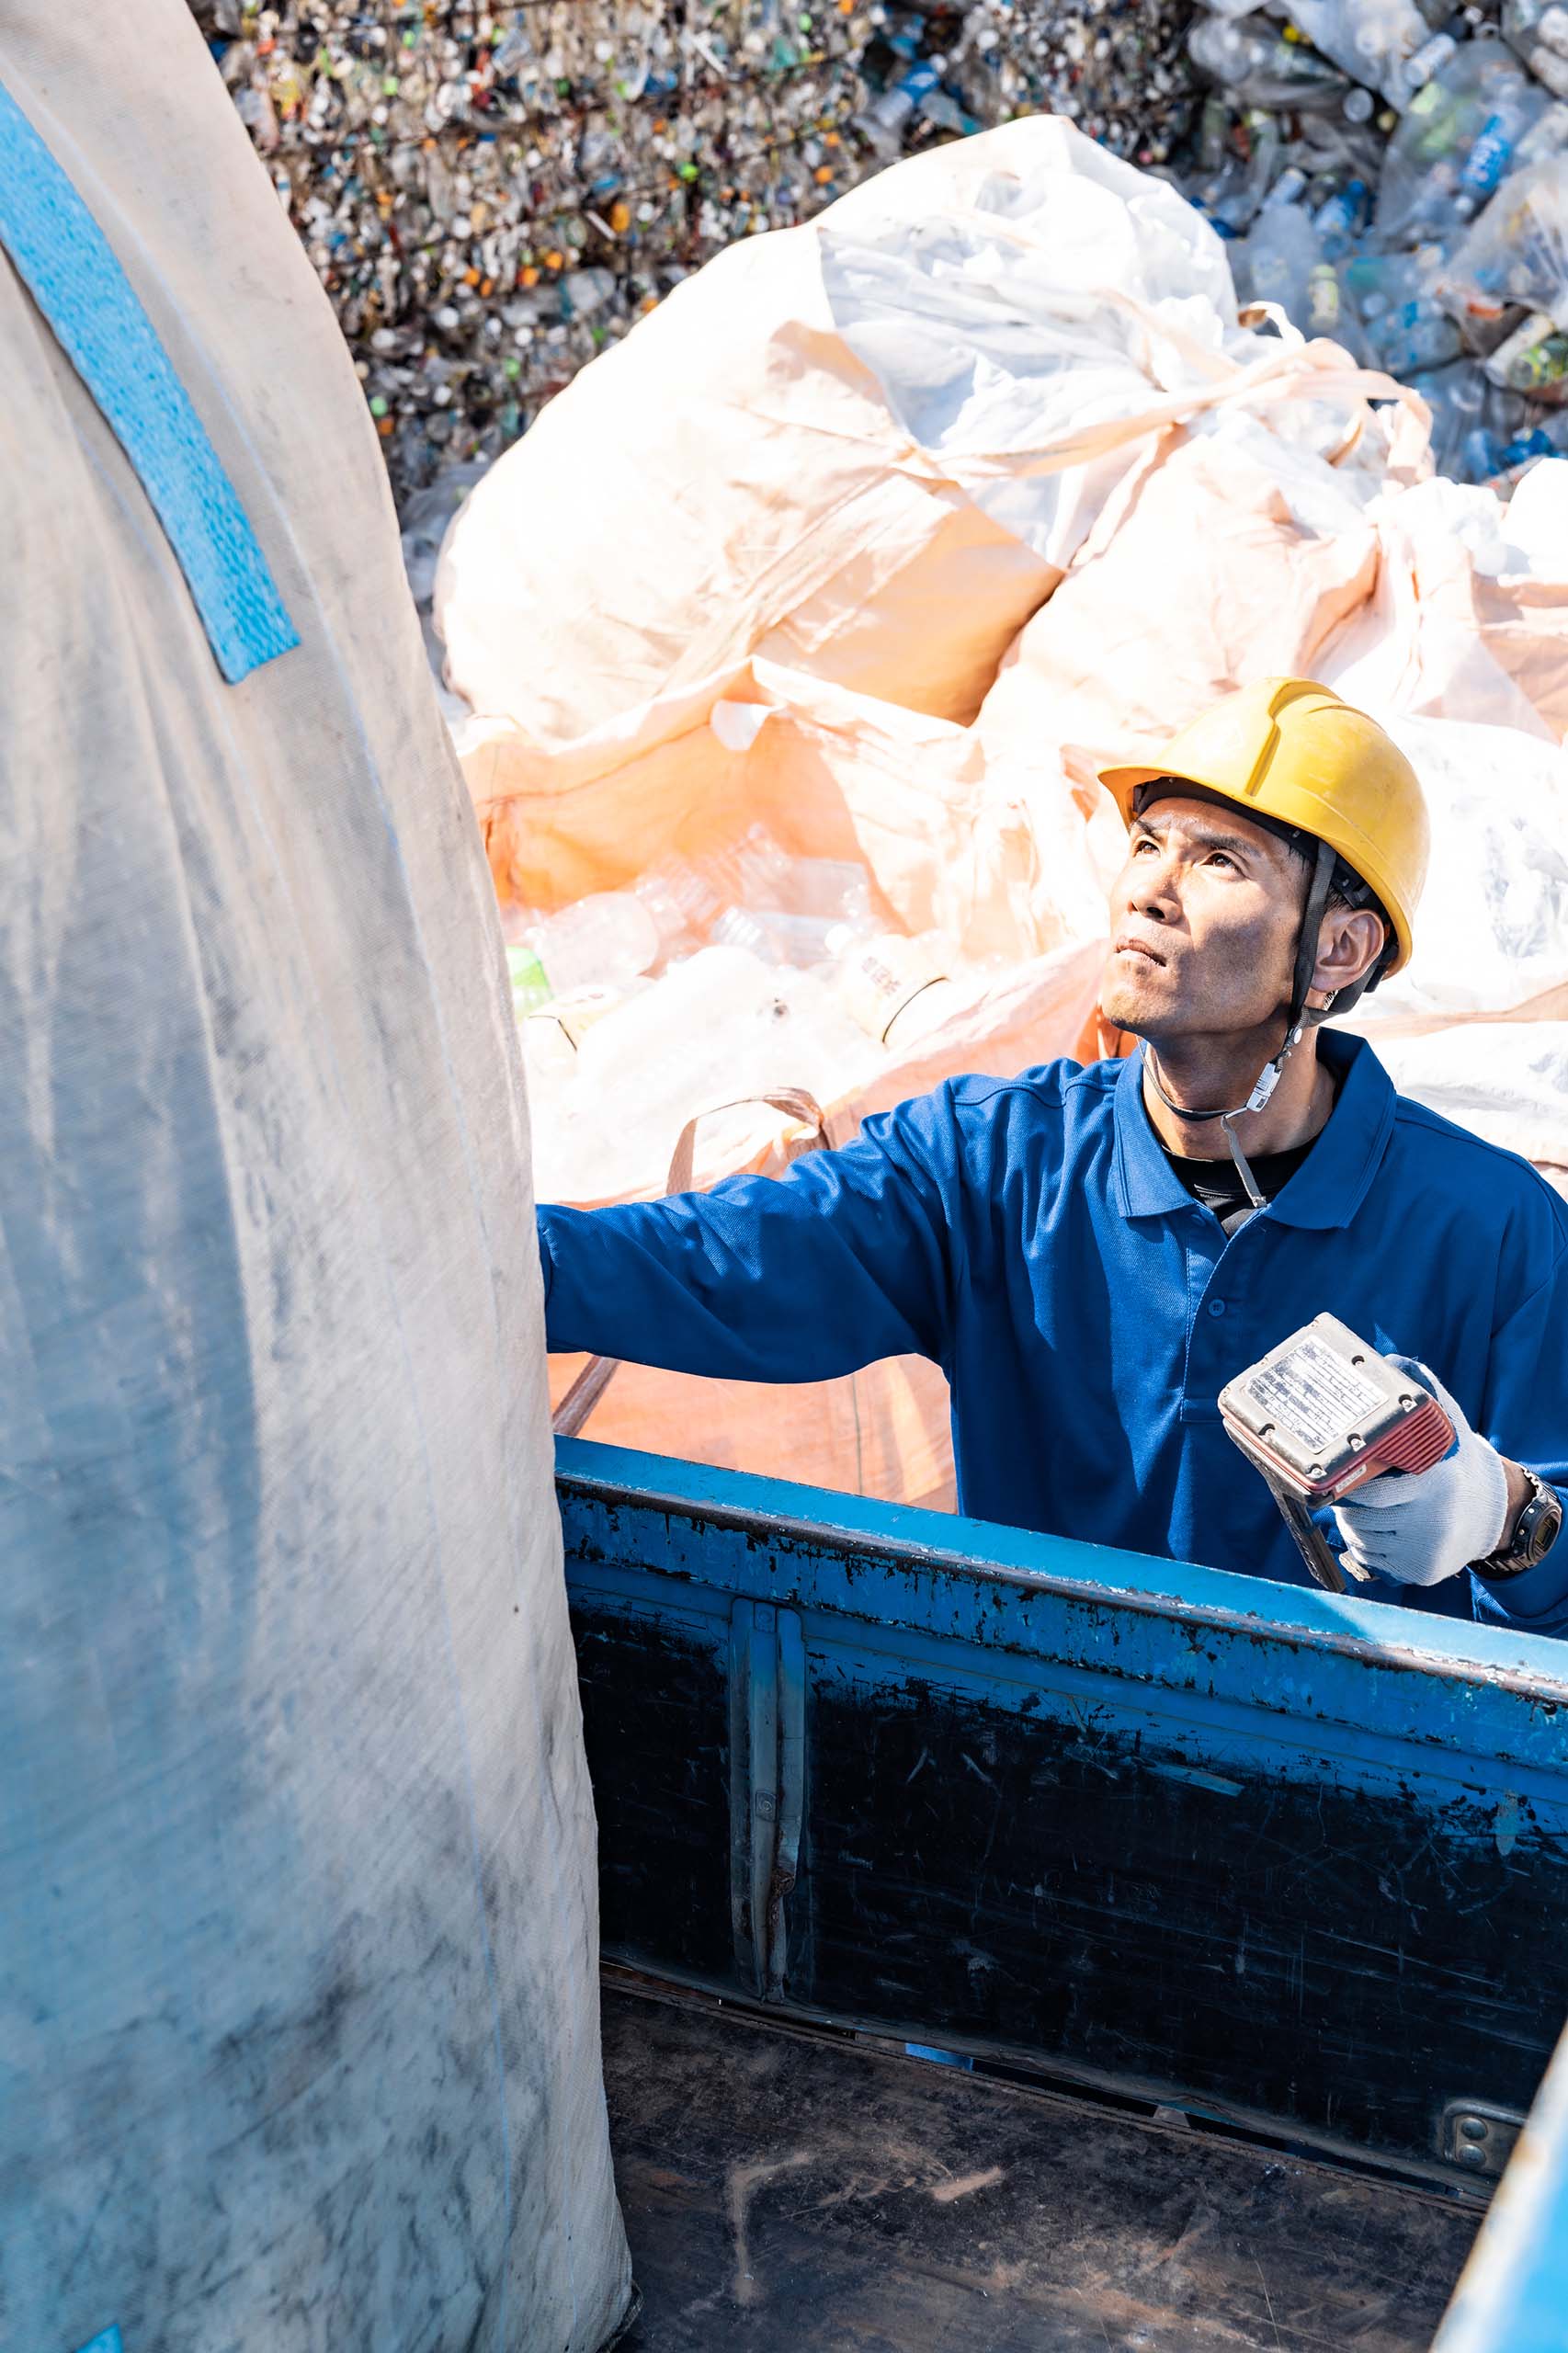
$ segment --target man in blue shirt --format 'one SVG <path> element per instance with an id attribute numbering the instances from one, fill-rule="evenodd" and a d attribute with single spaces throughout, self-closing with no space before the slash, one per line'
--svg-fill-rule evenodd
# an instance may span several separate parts
<path id="1" fill-rule="evenodd" d="M 1309 681 L 1268 680 L 1232 694 L 1146 766 L 1103 772 L 1129 826 L 1128 860 L 1113 892 L 1103 1010 L 1145 1042 L 1128 1062 L 1057 1062 L 1008 1079 L 961 1078 L 867 1122 L 851 1146 L 800 1160 L 782 1179 L 729 1178 L 705 1195 L 592 1211 L 540 1210 L 549 1343 L 699 1374 L 761 1381 L 820 1381 L 898 1353 L 927 1354 L 949 1378 L 960 1509 L 974 1516 L 1296 1583 L 1307 1574 L 1263 1482 L 1224 1435 L 1216 1399 L 1224 1383 L 1322 1311 L 1425 1374 L 1459 1433 L 1446 1460 L 1417 1479 L 1385 1473 L 1338 1506 L 1338 1538 L 1376 1597 L 1552 1633 L 1568 1632 L 1568 1541 L 1556 1544 L 1568 1474 L 1568 1208 L 1529 1166 L 1400 1097 L 1365 1042 L 1315 1025 L 1405 961 L 1427 854 L 1426 811 L 1410 765 L 1375 723 Z"/>

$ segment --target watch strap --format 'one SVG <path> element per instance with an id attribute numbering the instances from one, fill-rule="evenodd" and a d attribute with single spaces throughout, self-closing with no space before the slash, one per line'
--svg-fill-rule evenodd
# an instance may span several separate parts
<path id="1" fill-rule="evenodd" d="M 1543 1559 L 1555 1541 L 1563 1518 L 1562 1501 L 1555 1490 L 1527 1467 L 1522 1466 L 1532 1491 L 1516 1520 L 1507 1543 L 1473 1564 L 1476 1573 L 1488 1582 L 1502 1582 L 1528 1572 Z"/>

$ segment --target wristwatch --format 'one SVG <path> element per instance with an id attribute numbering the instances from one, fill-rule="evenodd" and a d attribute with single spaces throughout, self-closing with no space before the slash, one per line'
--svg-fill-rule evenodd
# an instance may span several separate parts
<path id="1" fill-rule="evenodd" d="M 1546 1555 L 1558 1537 L 1563 1519 L 1562 1502 L 1556 1491 L 1526 1467 L 1521 1465 L 1532 1493 L 1520 1511 L 1508 1541 L 1489 1555 L 1472 1564 L 1477 1574 L 1486 1581 L 1506 1581 L 1535 1567 Z"/>

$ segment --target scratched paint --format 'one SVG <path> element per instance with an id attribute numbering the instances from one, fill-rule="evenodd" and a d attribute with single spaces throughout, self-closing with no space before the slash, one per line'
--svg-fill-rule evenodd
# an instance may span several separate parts
<path id="1" fill-rule="evenodd" d="M 1455 2091 L 1525 2107 L 1568 2001 L 1568 1770 L 1550 1676 L 1533 1691 L 1476 1679 L 1484 1664 L 1468 1634 L 1398 1662 L 1335 1643 L 1329 1620 L 1284 1628 L 1190 1618 L 1214 1599 L 1210 1572 L 1179 1597 L 1070 1591 L 896 1543 L 900 1513 L 883 1514 L 881 1549 L 826 1528 L 759 1537 L 701 1506 L 650 1507 L 564 1483 L 562 1497 L 589 1754 L 597 1786 L 606 1952 L 727 1994 L 738 1991 L 729 1908 L 727 1631 L 736 1596 L 790 1600 L 805 1631 L 805 1814 L 782 2005 L 903 2040 L 1026 2058 L 1069 2076 L 1437 2169 L 1433 2121 Z M 664 1464 L 695 1486 L 708 1474 Z"/>
<path id="2" fill-rule="evenodd" d="M 1239 1796 L 1243 1794 L 1244 1784 L 1202 1768 L 1169 1763 L 1153 1763 L 1147 1768 L 1156 1776 L 1167 1779 L 1180 1781 L 1226 1796 Z"/>
<path id="3" fill-rule="evenodd" d="M 563 1524 L 573 1569 L 593 1570 L 600 1581 L 652 1574 L 671 1601 L 683 1584 L 858 1617 L 884 1630 L 943 1637 L 1057 1661 L 1062 1673 L 1136 1680 L 1297 1720 L 1337 1723 L 1369 1747 L 1392 1739 L 1562 1770 L 1561 1711 L 1568 1703 L 1568 1665 L 1559 1643 L 1297 1588 L 1258 1585 L 1215 1571 L 1131 1555 L 565 1439 L 557 1448 Z M 618 1476 L 657 1500 L 606 1495 L 606 1483 Z M 1025 1674 L 1006 1697 L 1021 1706 L 1033 1687 Z"/>
<path id="4" fill-rule="evenodd" d="M 733 2300 L 747 2309 L 760 2302 L 764 2289 L 753 2268 L 749 2230 L 751 2200 L 758 2189 L 778 2177 L 812 2163 L 812 2152 L 801 2149 L 781 2158 L 733 2165 L 726 2183 L 726 2201 L 733 2248 Z"/>
<path id="5" fill-rule="evenodd" d="M 1005 2168 L 999 2165 L 994 2165 L 984 2169 L 971 2172 L 954 2179 L 932 2186 L 929 2194 L 934 2202 L 944 2205 L 949 2204 L 1002 2183 L 1006 2177 Z"/>

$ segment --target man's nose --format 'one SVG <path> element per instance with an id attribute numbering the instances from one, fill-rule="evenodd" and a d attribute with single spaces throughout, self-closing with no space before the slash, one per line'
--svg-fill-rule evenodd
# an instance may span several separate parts
<path id="1" fill-rule="evenodd" d="M 1176 909 L 1176 860 L 1164 850 L 1157 858 L 1145 856 L 1135 860 L 1128 873 L 1127 903 L 1130 912 L 1137 912 L 1156 922 L 1170 920 Z"/>

